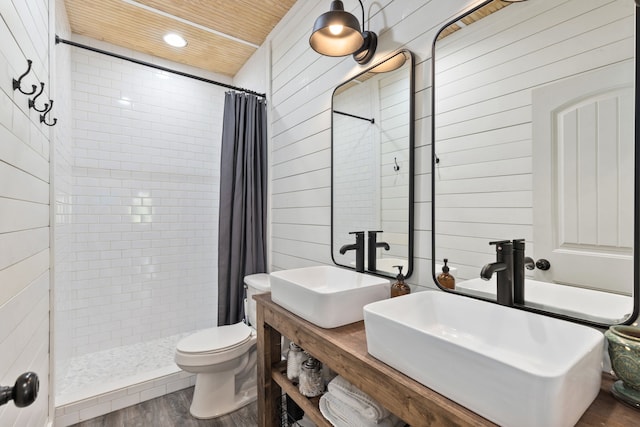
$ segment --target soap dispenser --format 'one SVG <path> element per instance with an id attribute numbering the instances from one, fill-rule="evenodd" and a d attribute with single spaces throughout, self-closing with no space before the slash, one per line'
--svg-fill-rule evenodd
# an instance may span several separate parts
<path id="1" fill-rule="evenodd" d="M 455 289 L 455 277 L 449 273 L 449 268 L 447 265 L 448 261 L 445 257 L 444 261 L 444 265 L 442 268 L 442 273 L 438 274 L 437 280 L 440 285 L 445 288 L 451 289 Z"/>
<path id="2" fill-rule="evenodd" d="M 406 295 L 410 293 L 410 289 L 408 285 L 404 281 L 405 277 L 402 273 L 403 266 L 399 265 L 398 266 L 394 266 L 394 268 L 398 268 L 399 272 L 396 278 L 396 282 L 391 285 L 391 298 L 399 296 Z"/>

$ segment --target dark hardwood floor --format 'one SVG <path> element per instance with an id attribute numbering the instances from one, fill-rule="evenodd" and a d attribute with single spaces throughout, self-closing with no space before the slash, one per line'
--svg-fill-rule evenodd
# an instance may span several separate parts
<path id="1" fill-rule="evenodd" d="M 189 415 L 189 408 L 193 392 L 193 387 L 191 387 L 123 409 L 74 425 L 73 427 L 192 427 L 250 427 L 257 426 L 257 406 L 255 402 L 225 416 L 209 420 L 199 420 Z"/>

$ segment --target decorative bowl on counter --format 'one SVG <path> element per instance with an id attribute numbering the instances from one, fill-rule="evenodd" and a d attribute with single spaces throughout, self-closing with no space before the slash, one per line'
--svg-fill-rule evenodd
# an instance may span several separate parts
<path id="1" fill-rule="evenodd" d="M 640 409 L 640 328 L 631 326 L 616 325 L 610 327 L 605 333 L 608 343 L 608 349 L 613 369 L 619 380 L 614 383 L 612 387 L 612 394 L 622 402 L 634 407 Z"/>

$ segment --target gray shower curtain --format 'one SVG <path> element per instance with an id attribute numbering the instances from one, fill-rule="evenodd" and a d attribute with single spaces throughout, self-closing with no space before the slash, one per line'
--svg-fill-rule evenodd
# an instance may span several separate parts
<path id="1" fill-rule="evenodd" d="M 266 100 L 253 95 L 227 91 L 225 98 L 222 139 L 221 160 L 218 260 L 218 325 L 235 324 L 244 318 L 244 296 L 243 279 L 245 275 L 266 272 L 266 235 L 267 159 Z"/>

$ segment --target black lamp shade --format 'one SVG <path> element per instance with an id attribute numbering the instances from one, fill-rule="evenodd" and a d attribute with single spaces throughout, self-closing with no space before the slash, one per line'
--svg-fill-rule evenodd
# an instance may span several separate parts
<path id="1" fill-rule="evenodd" d="M 356 17 L 345 11 L 341 0 L 334 0 L 331 4 L 331 10 L 323 14 L 316 19 L 313 30 L 309 40 L 311 47 L 317 52 L 323 55 L 337 57 L 351 55 L 363 46 L 364 38 L 360 30 L 360 26 Z"/>

